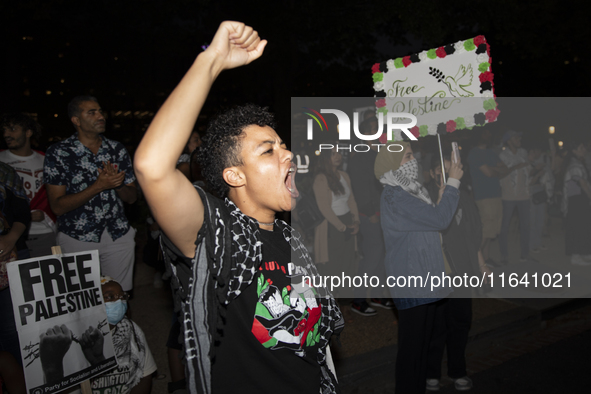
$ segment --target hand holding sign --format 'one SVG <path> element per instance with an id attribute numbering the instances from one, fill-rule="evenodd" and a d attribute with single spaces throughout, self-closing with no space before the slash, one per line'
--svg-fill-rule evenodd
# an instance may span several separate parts
<path id="1" fill-rule="evenodd" d="M 462 167 L 463 169 L 463 166 L 460 161 L 456 163 L 452 162 L 450 167 L 449 174 L 449 178 L 453 178 L 458 180 L 462 180 L 461 179 L 464 173 Z"/>
<path id="2" fill-rule="evenodd" d="M 43 371 L 45 375 L 48 384 L 61 381 L 63 378 L 63 358 L 69 349 L 72 342 L 72 332 L 63 324 L 60 326 L 55 326 L 49 329 L 40 336 L 40 357 Z"/>

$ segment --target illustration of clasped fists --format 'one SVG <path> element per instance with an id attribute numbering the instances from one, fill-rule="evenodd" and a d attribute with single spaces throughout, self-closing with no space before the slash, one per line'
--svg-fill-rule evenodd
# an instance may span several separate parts
<path id="1" fill-rule="evenodd" d="M 40 339 L 39 352 L 43 371 L 46 379 L 46 383 L 51 384 L 59 382 L 63 379 L 63 358 L 71 346 L 72 340 L 72 333 L 65 325 L 50 327 L 45 333 L 41 334 Z"/>
<path id="2" fill-rule="evenodd" d="M 105 360 L 103 352 L 104 338 L 102 332 L 98 328 L 94 327 L 89 327 L 82 335 L 79 340 L 79 343 L 86 358 L 92 366 Z"/>
<path id="3" fill-rule="evenodd" d="M 79 343 L 84 355 L 92 366 L 106 359 L 103 354 L 104 337 L 98 328 L 89 327 L 83 334 L 80 339 L 76 339 L 65 325 L 57 326 L 48 329 L 48 330 L 40 336 L 40 344 L 39 350 L 42 367 L 46 379 L 46 383 L 50 384 L 59 382 L 64 378 L 63 362 L 63 358 L 68 351 L 73 340 Z"/>

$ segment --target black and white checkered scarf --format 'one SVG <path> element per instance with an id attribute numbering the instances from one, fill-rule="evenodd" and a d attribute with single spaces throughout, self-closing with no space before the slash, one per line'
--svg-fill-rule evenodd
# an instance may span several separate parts
<path id="1" fill-rule="evenodd" d="M 129 376 L 128 381 L 124 384 L 130 389 L 137 385 L 143 377 L 146 351 L 146 341 L 142 331 L 137 328 L 137 325 L 125 316 L 115 327 L 112 333 L 112 337 L 115 353 L 119 366 L 129 366 Z"/>
<path id="2" fill-rule="evenodd" d="M 195 256 L 189 263 L 172 243 L 163 234 L 162 241 L 165 258 L 173 274 L 172 283 L 175 294 L 175 309 L 179 311 L 184 330 L 184 345 L 188 372 L 187 387 L 192 394 L 201 393 L 211 393 L 211 361 L 214 356 L 214 344 L 221 336 L 223 330 L 226 308 L 221 305 L 227 305 L 237 297 L 251 284 L 262 261 L 262 245 L 259 228 L 257 222 L 244 214 L 229 200 L 222 201 L 206 193 L 196 186 L 205 207 L 203 226 L 197 238 Z M 326 365 L 326 347 L 332 334 L 341 332 L 344 324 L 344 320 L 336 301 L 326 288 L 316 288 L 318 300 L 322 307 L 319 331 L 318 362 L 321 368 L 321 394 L 338 393 L 336 378 Z M 319 275 L 306 248 L 300 238 L 300 234 L 282 220 L 275 220 L 275 224 L 291 247 L 293 259 L 306 268 L 311 277 Z"/>
<path id="3" fill-rule="evenodd" d="M 414 159 L 407 162 L 394 171 L 391 170 L 383 174 L 379 181 L 383 184 L 395 187 L 399 186 L 413 196 L 420 199 L 430 205 L 434 205 L 427 191 L 418 181 L 418 163 L 416 159 Z"/>

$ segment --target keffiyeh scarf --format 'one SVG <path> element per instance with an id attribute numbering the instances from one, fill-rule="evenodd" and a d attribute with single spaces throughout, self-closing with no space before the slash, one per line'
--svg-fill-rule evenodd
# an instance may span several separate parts
<path id="1" fill-rule="evenodd" d="M 226 308 L 222 307 L 238 297 L 252 282 L 262 261 L 262 244 L 258 225 L 255 220 L 245 215 L 229 200 L 222 201 L 207 194 L 200 188 L 196 186 L 204 206 L 204 223 L 196 241 L 196 253 L 194 258 L 187 262 L 181 253 L 164 234 L 162 242 L 166 262 L 173 275 L 172 285 L 176 295 L 175 303 L 176 309 L 180 310 L 182 323 L 184 328 L 184 346 L 187 363 L 186 367 L 190 375 L 187 379 L 187 387 L 192 394 L 201 393 L 211 394 L 211 361 L 214 356 L 214 344 L 221 336 Z M 316 288 L 318 301 L 322 306 L 322 314 L 319 330 L 320 338 L 317 357 L 321 370 L 321 393 L 326 394 L 338 392 L 336 378 L 326 365 L 326 347 L 332 334 L 340 332 L 344 325 L 344 320 L 336 301 L 326 288 Z M 307 269 L 311 275 L 319 275 L 297 231 L 281 220 L 275 220 L 275 224 L 291 247 L 292 258 Z"/>
<path id="2" fill-rule="evenodd" d="M 420 199 L 430 205 L 434 205 L 426 189 L 417 181 L 418 177 L 418 164 L 416 158 L 407 162 L 394 171 L 391 170 L 385 173 L 380 179 L 381 184 L 389 185 L 394 187 L 399 186 L 404 190 L 413 196 Z"/>
<path id="3" fill-rule="evenodd" d="M 116 356 L 119 366 L 129 366 L 129 378 L 126 384 L 130 389 L 139 383 L 143 377 L 146 348 L 146 340 L 141 331 L 135 329 L 135 324 L 125 316 L 115 327 L 112 334 L 113 343 Z"/>

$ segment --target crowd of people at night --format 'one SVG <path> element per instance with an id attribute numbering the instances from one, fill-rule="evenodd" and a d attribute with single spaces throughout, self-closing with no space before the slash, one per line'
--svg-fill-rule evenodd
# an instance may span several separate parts
<path id="1" fill-rule="evenodd" d="M 107 135 L 107 119 L 97 97 L 77 96 L 64 108 L 76 132 L 42 151 L 37 149 L 42 128 L 31 116 L 20 113 L 3 114 L 0 124 L 6 149 L 0 151 L 0 261 L 0 380 L 10 394 L 25 393 L 21 354 L 6 269 L 9 262 L 52 254 L 51 246 L 59 245 L 63 254 L 98 249 L 105 302 L 110 327 L 121 343 L 133 342 L 132 353 L 120 356 L 131 366 L 127 381 L 118 383 L 117 392 L 149 393 L 156 366 L 141 328 L 126 316 L 127 300 L 134 297 L 133 275 L 136 262 L 136 231 L 126 216 L 126 206 L 144 198 L 150 211 L 142 224 L 148 233 L 142 259 L 155 268 L 155 287 L 169 280 L 175 305 L 169 336 L 165 346 L 169 349 L 170 393 L 232 393 L 239 381 L 244 392 L 270 392 L 333 393 L 339 390 L 329 345 L 346 327 L 341 307 L 370 320 L 378 308 L 395 311 L 398 321 L 398 351 L 394 376 L 397 393 L 419 393 L 440 388 L 442 358 L 447 347 L 448 373 L 458 391 L 473 388 L 466 366 L 465 352 L 472 319 L 472 292 L 407 288 L 393 288 L 377 293 L 358 288 L 353 299 L 339 300 L 326 287 L 307 284 L 300 278 L 322 274 L 419 275 L 439 271 L 451 276 L 489 273 L 510 264 L 537 263 L 536 256 L 550 247 L 546 242 L 551 217 L 562 218 L 566 253 L 572 265 L 591 266 L 591 185 L 591 155 L 587 141 L 567 141 L 563 147 L 541 145 L 516 130 L 484 127 L 470 131 L 470 138 L 462 141 L 460 158 L 444 145 L 442 158 L 432 138 L 395 142 L 404 148 L 400 152 L 372 149 L 366 152 L 290 152 L 276 131 L 274 115 L 265 108 L 249 104 L 227 110 L 211 120 L 204 134 L 193 129 L 213 83 L 222 71 L 246 65 L 263 55 L 266 43 L 253 29 L 238 22 L 223 22 L 206 51 L 201 52 L 179 84 L 162 106 L 131 157 L 124 145 Z M 297 203 L 305 198 L 318 210 L 319 219 L 309 228 L 298 219 Z M 293 154 L 311 155 L 311 171 L 297 180 Z M 519 258 L 512 258 L 508 245 L 515 214 L 519 228 Z M 373 112 L 368 112 L 359 127 L 362 134 L 374 135 L 379 124 Z M 500 259 L 490 258 L 493 241 L 498 240 Z M 289 223 L 281 219 L 296 206 Z"/>

